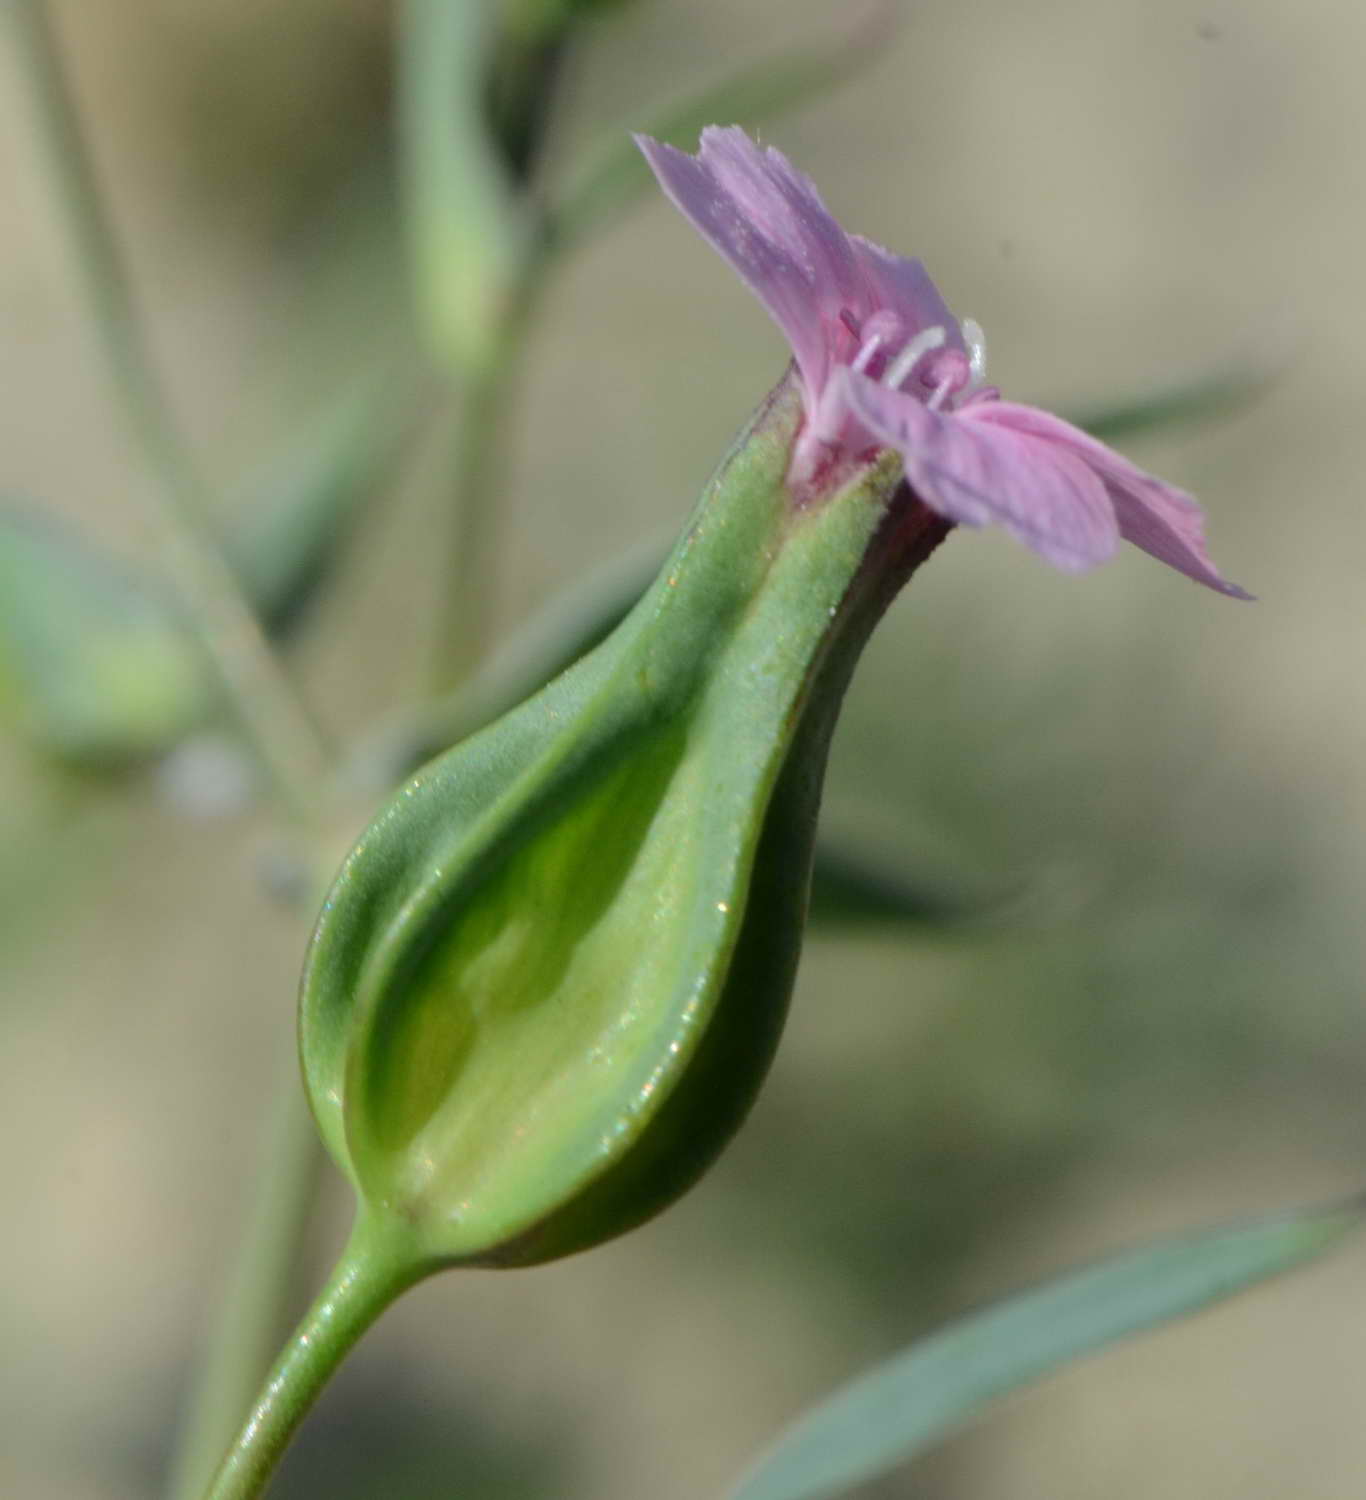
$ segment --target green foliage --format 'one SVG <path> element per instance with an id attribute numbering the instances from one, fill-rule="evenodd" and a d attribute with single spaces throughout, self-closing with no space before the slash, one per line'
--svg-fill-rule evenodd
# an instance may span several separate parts
<path id="1" fill-rule="evenodd" d="M 499 0 L 499 14 L 505 28 L 527 38 L 557 34 L 581 17 L 588 17 L 624 7 L 636 0 Z"/>
<path id="2" fill-rule="evenodd" d="M 1215 1230 L 1114 1257 L 960 1319 L 849 1384 L 794 1425 L 733 1493 L 733 1500 L 823 1500 L 880 1475 L 929 1449 L 978 1414 L 985 1404 L 1113 1342 L 1188 1314 L 1322 1254 L 1360 1226 L 1366 1207 L 1359 1202 Z"/>
<path id="3" fill-rule="evenodd" d="M 944 877 L 912 872 L 903 861 L 880 855 L 859 841 L 823 834 L 818 841 L 814 864 L 809 919 L 814 924 L 836 927 L 867 927 L 888 926 L 943 931 L 978 921 L 1003 903 L 1002 893 L 973 889 Z"/>
<path id="4" fill-rule="evenodd" d="M 76 765 L 109 767 L 132 764 L 168 749 L 214 713 L 218 689 L 209 663 L 165 587 L 27 508 L 12 505 L 0 510 L 0 714 L 43 753 Z M 361 508 L 380 489 L 408 425 L 408 395 L 376 384 L 349 391 L 280 458 L 237 487 L 230 509 L 236 525 L 226 537 L 227 554 L 249 598 L 273 634 L 281 638 L 295 628 L 329 573 Z"/>
<path id="5" fill-rule="evenodd" d="M 352 769 L 352 781 L 386 790 L 451 744 L 467 738 L 539 690 L 607 638 L 632 611 L 660 569 L 665 549 L 649 542 L 602 565 L 549 601 L 491 654 L 475 677 L 455 695 L 392 727 L 360 750 Z M 835 837 L 819 832 L 814 857 L 809 918 L 813 923 L 846 926 L 892 925 L 940 930 L 978 920 L 1001 903 L 1004 892 L 977 889 L 925 869 L 914 869 L 889 853 L 875 853 L 858 840 Z"/>
<path id="6" fill-rule="evenodd" d="M 294 442 L 251 478 L 233 487 L 228 510 L 234 521 L 225 538 L 225 551 L 247 595 L 271 634 L 284 637 L 296 628 L 328 577 L 364 506 L 382 490 L 413 424 L 412 382 L 387 374 L 348 389 L 313 421 L 302 423 Z"/>
<path id="7" fill-rule="evenodd" d="M 482 368 L 498 356 L 507 304 L 526 249 L 525 221 L 490 130 L 483 103 L 487 64 L 494 38 L 493 0 L 403 0 L 400 39 L 399 125 L 405 214 L 418 307 L 432 348 L 458 371 Z"/>
<path id="8" fill-rule="evenodd" d="M 1242 413 L 1268 392 L 1273 378 L 1269 370 L 1237 368 L 1218 371 L 1204 377 L 1074 413 L 1070 420 L 1100 440 L 1111 443 L 1174 427 L 1199 424 Z"/>
<path id="9" fill-rule="evenodd" d="M 359 748 L 352 769 L 353 779 L 386 791 L 437 754 L 502 716 L 596 647 L 620 625 L 645 594 L 669 552 L 665 544 L 653 542 L 610 560 L 546 602 L 515 632 L 493 649 L 473 678 L 453 694 L 408 715 Z"/>
<path id="10" fill-rule="evenodd" d="M 188 730 L 208 706 L 207 665 L 166 596 L 51 522 L 10 506 L 0 513 L 0 707 L 20 733 L 43 750 L 63 760 L 88 764 L 116 764 L 160 750 Z"/>
<path id="11" fill-rule="evenodd" d="M 649 592 L 608 640 L 524 704 L 420 772 L 362 836 L 327 900 L 304 979 L 301 1031 L 306 1082 L 327 1144 L 359 1190 L 363 1217 L 386 1224 L 419 1263 L 525 1264 L 568 1253 L 619 1233 L 664 1207 L 694 1180 L 739 1125 L 775 1049 L 795 971 L 825 751 L 849 669 L 889 594 L 886 570 L 860 568 L 897 478 L 889 461 L 823 504 L 794 511 L 783 484 L 800 401 L 786 382 L 714 478 L 688 530 Z"/>

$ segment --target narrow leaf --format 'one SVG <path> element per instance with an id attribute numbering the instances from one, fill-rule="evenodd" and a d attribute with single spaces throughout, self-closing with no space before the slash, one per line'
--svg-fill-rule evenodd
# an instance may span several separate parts
<path id="1" fill-rule="evenodd" d="M 712 123 L 740 123 L 750 127 L 804 103 L 846 81 L 876 58 L 884 47 L 894 13 L 887 4 L 866 5 L 861 14 L 835 34 L 795 46 L 744 67 L 702 91 L 685 96 L 638 124 L 638 129 L 668 144 L 694 151 L 701 128 Z M 571 179 L 547 215 L 546 234 L 551 250 L 569 249 L 619 216 L 654 182 L 627 129 L 617 127 Z"/>
<path id="2" fill-rule="evenodd" d="M 928 1450 L 976 1415 L 986 1403 L 1120 1339 L 1188 1314 L 1319 1255 L 1361 1224 L 1366 1205 L 1358 1201 L 1219 1229 L 1119 1255 L 964 1317 L 849 1384 L 794 1425 L 731 1494 L 734 1500 L 820 1500 L 876 1477 Z"/>
<path id="3" fill-rule="evenodd" d="M 1254 404 L 1269 390 L 1275 375 L 1266 369 L 1234 369 L 1215 372 L 1198 379 L 1070 414 L 1069 420 L 1101 441 L 1114 442 L 1173 427 L 1201 424 L 1236 415 Z"/>
<path id="4" fill-rule="evenodd" d="M 607 637 L 616 628 L 642 596 L 668 552 L 663 544 L 651 541 L 611 561 L 555 597 L 494 651 L 475 678 L 454 695 L 423 707 L 386 728 L 376 739 L 362 746 L 351 774 L 356 783 L 385 791 L 439 753 L 505 713 L 555 677 Z"/>
<path id="5" fill-rule="evenodd" d="M 932 880 L 862 843 L 823 832 L 818 842 L 813 872 L 809 916 L 812 925 L 839 927 L 895 927 L 945 930 L 977 922 L 1002 905 L 1002 895 L 970 890 L 938 878 Z"/>
<path id="6" fill-rule="evenodd" d="M 324 581 L 364 507 L 383 487 L 408 432 L 415 403 L 403 383 L 386 378 L 350 389 L 314 422 L 302 424 L 302 434 L 288 450 L 251 479 L 239 483 L 228 513 L 238 519 L 225 538 L 228 559 L 266 626 L 275 635 L 287 634 L 299 621 Z"/>

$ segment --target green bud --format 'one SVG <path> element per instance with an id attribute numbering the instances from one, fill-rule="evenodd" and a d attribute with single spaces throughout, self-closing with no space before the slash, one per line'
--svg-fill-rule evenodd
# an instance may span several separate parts
<path id="1" fill-rule="evenodd" d="M 423 328 L 435 352 L 461 374 L 485 369 L 498 360 L 514 290 L 528 246 L 526 217 L 488 128 L 484 106 L 487 62 L 495 39 L 493 0 L 405 0 L 401 9 L 399 115 L 400 171 L 414 285 Z"/>
<path id="2" fill-rule="evenodd" d="M 739 1125 L 766 1071 L 781 1031 L 799 953 L 821 779 L 834 718 L 855 657 L 887 601 L 945 531 L 901 486 L 895 454 L 858 471 L 842 489 L 799 507 L 784 484 L 801 405 L 794 383 L 783 382 L 723 463 L 665 568 L 637 607 L 602 645 L 529 700 L 419 772 L 375 821 L 344 864 L 316 931 L 302 989 L 302 1055 L 311 1102 L 330 1150 L 356 1186 L 364 1216 L 419 1271 L 449 1264 L 523 1265 L 574 1252 L 626 1230 L 668 1205 L 700 1175 Z"/>

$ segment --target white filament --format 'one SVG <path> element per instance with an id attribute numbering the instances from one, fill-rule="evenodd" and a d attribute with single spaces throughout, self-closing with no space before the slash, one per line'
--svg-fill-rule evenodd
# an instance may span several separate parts
<path id="1" fill-rule="evenodd" d="M 943 346 L 946 341 L 946 331 L 941 325 L 922 330 L 906 344 L 897 358 L 882 376 L 882 384 L 892 390 L 899 389 L 901 385 L 912 372 L 915 366 L 924 355 Z"/>
<path id="2" fill-rule="evenodd" d="M 851 370 L 862 374 L 884 341 L 883 335 L 873 334 L 864 341 L 851 365 Z"/>
<path id="3" fill-rule="evenodd" d="M 951 376 L 946 378 L 937 386 L 926 404 L 928 410 L 935 411 L 939 410 L 954 384 Z"/>

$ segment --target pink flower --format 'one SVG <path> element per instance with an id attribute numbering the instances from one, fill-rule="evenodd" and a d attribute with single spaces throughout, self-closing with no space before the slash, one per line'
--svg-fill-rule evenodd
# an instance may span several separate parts
<path id="1" fill-rule="evenodd" d="M 985 382 L 985 343 L 975 322 L 955 319 L 919 261 L 903 259 L 838 226 L 812 183 L 773 148 L 762 150 L 738 128 L 708 127 L 696 158 L 643 136 L 635 138 L 666 193 L 706 239 L 727 259 L 776 320 L 791 346 L 802 383 L 806 420 L 795 448 L 789 480 L 798 497 L 811 499 L 880 447 L 899 450 L 913 493 L 942 517 L 966 526 L 1000 525 L 1058 568 L 1079 572 L 1110 558 L 1122 537 L 1195 581 L 1237 598 L 1251 597 L 1220 575 L 1205 551 L 1201 510 L 1190 496 L 1142 471 L 1077 428 L 1042 410 L 1002 400 Z"/>

